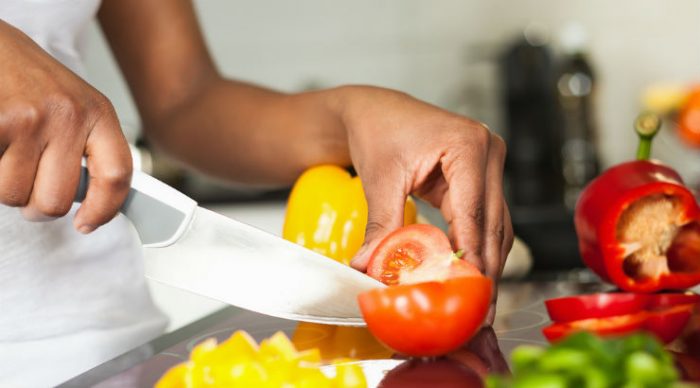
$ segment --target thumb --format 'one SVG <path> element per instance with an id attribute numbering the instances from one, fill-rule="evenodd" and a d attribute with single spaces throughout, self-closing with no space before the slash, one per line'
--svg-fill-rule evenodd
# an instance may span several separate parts
<path id="1" fill-rule="evenodd" d="M 368 182 L 362 181 L 365 186 L 365 196 L 367 201 L 368 211 L 367 226 L 366 226 L 364 243 L 359 250 L 351 262 L 352 267 L 362 271 L 366 270 L 371 254 L 382 239 L 388 234 L 403 225 L 404 208 L 407 195 L 403 189 L 395 183 L 400 181 L 384 178 Z"/>

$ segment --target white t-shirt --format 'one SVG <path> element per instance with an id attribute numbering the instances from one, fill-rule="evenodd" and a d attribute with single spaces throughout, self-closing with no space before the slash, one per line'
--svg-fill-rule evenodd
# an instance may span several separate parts
<path id="1" fill-rule="evenodd" d="M 56 385 L 92 367 L 153 338 L 163 331 L 167 320 L 151 301 L 143 274 L 141 248 L 134 230 L 122 215 L 90 235 L 84 236 L 73 230 L 72 222 L 77 206 L 65 217 L 51 222 L 33 223 L 23 220 L 18 209 L 0 205 L 0 387 L 39 387 Z M 22 30 L 48 52 L 78 74 L 84 74 L 80 52 L 81 41 L 99 5 L 99 0 L 0 0 L 0 19 Z"/>

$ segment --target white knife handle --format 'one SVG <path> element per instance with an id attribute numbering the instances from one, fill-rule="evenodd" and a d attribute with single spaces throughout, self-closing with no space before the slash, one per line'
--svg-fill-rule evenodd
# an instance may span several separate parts
<path id="1" fill-rule="evenodd" d="M 130 192 L 120 210 L 133 224 L 144 246 L 153 247 L 168 246 L 178 239 L 187 226 L 197 206 L 195 201 L 169 186 L 146 174 L 139 171 L 134 171 L 132 176 Z M 81 177 L 75 202 L 82 202 L 85 197 L 89 183 L 89 174 L 86 167 L 82 165 Z"/>

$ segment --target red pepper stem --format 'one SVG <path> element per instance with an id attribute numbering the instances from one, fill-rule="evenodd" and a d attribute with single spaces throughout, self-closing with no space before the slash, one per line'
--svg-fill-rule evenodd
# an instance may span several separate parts
<path id="1" fill-rule="evenodd" d="M 636 156 L 637 160 L 647 160 L 650 158 L 652 141 L 655 135 L 659 132 L 661 125 L 661 120 L 657 114 L 650 112 L 643 112 L 636 118 L 634 125 L 635 130 L 639 137 L 639 143 Z"/>

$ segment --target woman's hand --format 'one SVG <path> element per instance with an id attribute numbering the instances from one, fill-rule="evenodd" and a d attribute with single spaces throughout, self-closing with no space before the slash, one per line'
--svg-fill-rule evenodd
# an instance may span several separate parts
<path id="1" fill-rule="evenodd" d="M 81 157 L 86 156 L 91 179 L 87 195 L 74 221 L 75 227 L 83 233 L 88 233 L 111 219 L 123 202 L 128 192 L 132 169 L 130 153 L 112 106 L 105 97 L 46 53 L 22 32 L 0 21 L 0 122 L 0 204 L 22 208 L 26 219 L 39 220 L 62 216 L 69 211 L 76 193 L 80 175 Z"/>
<path id="2" fill-rule="evenodd" d="M 510 218 L 503 196 L 503 170 L 506 151 L 503 139 L 489 131 L 485 125 L 445 111 L 398 92 L 370 87 L 344 87 L 339 102 L 343 109 L 342 119 L 347 131 L 351 159 L 362 181 L 367 197 L 369 212 L 365 244 L 352 262 L 353 267 L 364 270 L 372 251 L 385 235 L 402 225 L 404 203 L 408 194 L 414 194 L 440 209 L 449 226 L 449 235 L 455 247 L 464 250 L 464 258 L 477 266 L 488 276 L 498 279 L 514 238 Z"/>

